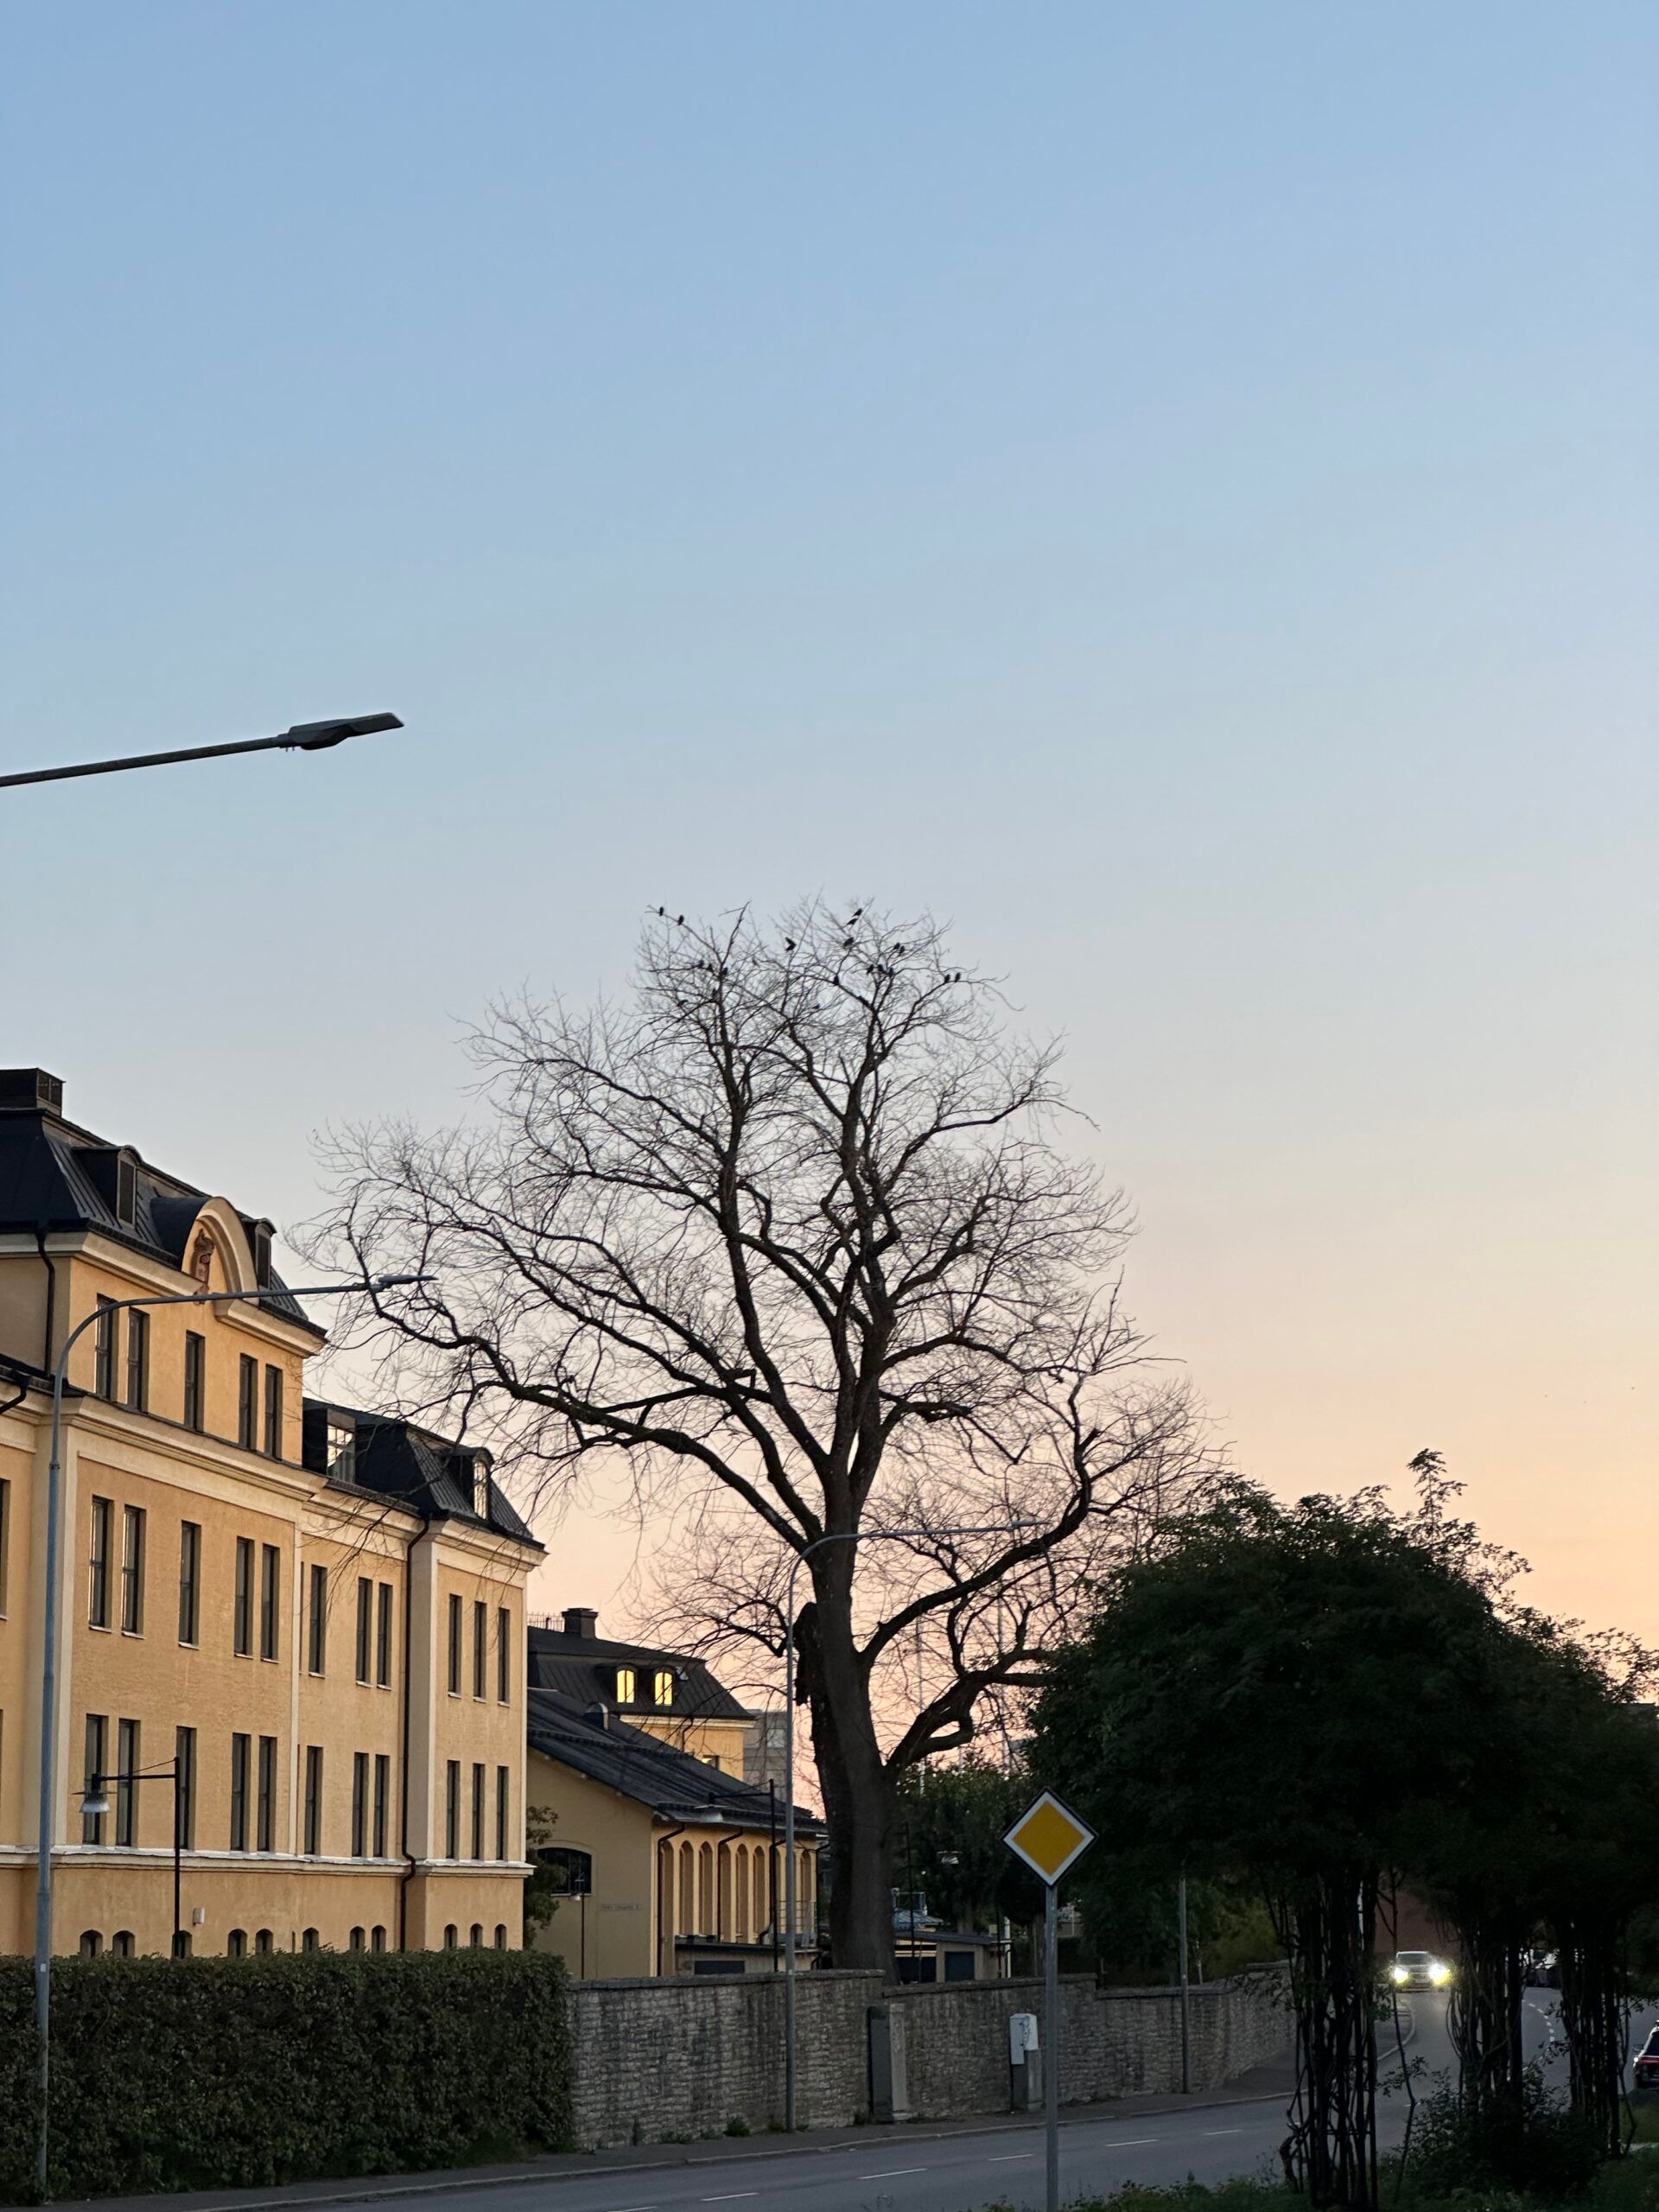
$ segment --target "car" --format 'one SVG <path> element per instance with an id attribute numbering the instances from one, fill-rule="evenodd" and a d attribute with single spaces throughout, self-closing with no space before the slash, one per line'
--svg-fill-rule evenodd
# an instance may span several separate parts
<path id="1" fill-rule="evenodd" d="M 1525 1954 L 1523 1959 L 1524 1979 L 1529 1986 L 1557 1987 L 1560 1982 L 1559 1955 L 1555 1949 L 1535 1945 Z"/>
<path id="2" fill-rule="evenodd" d="M 1388 1980 L 1395 1990 L 1417 1989 L 1421 1990 L 1444 1989 L 1452 1979 L 1451 1966 L 1426 1950 L 1397 1950 L 1388 1971 Z"/>
<path id="3" fill-rule="evenodd" d="M 1650 2031 L 1643 2050 L 1637 2056 L 1634 2063 L 1634 2085 L 1638 2089 L 1659 2091 L 1659 2026 Z"/>

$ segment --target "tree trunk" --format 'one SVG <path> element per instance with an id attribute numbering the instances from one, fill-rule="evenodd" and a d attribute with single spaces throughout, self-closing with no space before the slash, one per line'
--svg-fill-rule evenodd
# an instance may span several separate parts
<path id="1" fill-rule="evenodd" d="M 798 1631 L 802 1690 L 810 1705 L 813 1739 L 829 1830 L 830 1951 L 835 1967 L 878 1968 L 891 1976 L 893 1961 L 891 1861 L 897 1796 L 876 1737 L 865 1672 L 858 1656 L 851 1625 L 850 1590 L 843 1558 L 840 1578 L 823 1561 L 817 1602 L 804 1610 Z"/>

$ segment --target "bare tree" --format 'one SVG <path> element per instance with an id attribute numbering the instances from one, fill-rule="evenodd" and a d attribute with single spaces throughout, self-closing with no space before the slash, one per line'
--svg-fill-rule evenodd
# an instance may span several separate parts
<path id="1" fill-rule="evenodd" d="M 585 1014 L 527 1001 L 499 1009 L 472 1040 L 486 1109 L 478 1126 L 425 1135 L 401 1125 L 351 1131 L 329 1147 L 338 1196 L 309 1248 L 368 1272 L 420 1270 L 421 1284 L 378 1295 L 360 1319 L 405 1409 L 490 1425 L 543 1484 L 571 1483 L 594 1457 L 626 1459 L 643 1507 L 678 1516 L 680 1541 L 729 1634 L 778 1649 L 788 1560 L 820 1541 L 922 1527 L 929 1538 L 825 1544 L 803 1567 L 797 1633 L 833 1861 L 830 1938 L 838 1964 L 883 1965 L 891 1955 L 890 1854 L 897 1777 L 908 1766 L 968 1739 L 986 1694 L 1027 1682 L 1083 1579 L 1200 1474 L 1190 1410 L 1119 1308 L 1116 1270 L 1131 1224 L 1122 1196 L 1055 1146 L 1056 1052 L 1010 1037 L 995 986 L 954 966 L 939 927 L 810 904 L 768 929 L 747 916 L 702 926 L 660 912 L 645 926 L 630 998 Z M 884 1745 L 874 1684 L 922 1642 L 913 1714 Z"/>

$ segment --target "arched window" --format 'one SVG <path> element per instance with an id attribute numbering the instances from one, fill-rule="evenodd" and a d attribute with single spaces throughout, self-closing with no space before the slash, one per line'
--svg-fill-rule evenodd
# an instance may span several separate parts
<path id="1" fill-rule="evenodd" d="M 504 1952 L 508 1947 L 508 1932 L 505 1923 L 497 1923 L 494 1932 L 494 1948 Z"/>
<path id="2" fill-rule="evenodd" d="M 385 1953 L 386 1940 L 386 1930 L 383 1924 L 376 1924 L 371 1930 L 371 1950 L 375 1953 Z"/>
<path id="3" fill-rule="evenodd" d="M 111 1945 L 111 1955 L 130 1957 L 135 1955 L 135 1938 L 130 1930 L 118 1930 L 112 1936 Z"/>
<path id="4" fill-rule="evenodd" d="M 757 1937 L 771 1926 L 770 1897 L 770 1885 L 767 1869 L 767 1852 L 758 1845 L 753 1853 L 753 1924 Z"/>
<path id="5" fill-rule="evenodd" d="M 749 1852 L 747 1845 L 739 1843 L 734 1854 L 734 1889 L 735 1910 L 734 1933 L 737 1942 L 746 1942 L 749 1940 L 751 1894 Z"/>
<path id="6" fill-rule="evenodd" d="M 272 1931 L 268 1929 L 261 1929 L 256 1932 L 254 1939 L 254 1949 L 257 1955 L 270 1955 L 273 1949 L 273 1941 Z"/>
<path id="7" fill-rule="evenodd" d="M 189 1931 L 181 1929 L 175 1933 L 172 1940 L 172 1956 L 175 1959 L 191 1957 L 193 1938 Z"/>
<path id="8" fill-rule="evenodd" d="M 361 1951 L 365 1948 L 365 1935 L 364 1928 L 360 1926 L 355 1926 L 351 1929 L 348 1940 L 351 1951 Z"/>
<path id="9" fill-rule="evenodd" d="M 809 1850 L 803 1849 L 799 1853 L 798 1903 L 799 1916 L 798 1925 L 800 1930 L 810 1936 L 816 1934 L 816 1909 L 814 1891 L 815 1858 Z"/>
<path id="10" fill-rule="evenodd" d="M 705 1840 L 698 1850 L 698 1910 L 697 1930 L 700 1934 L 712 1934 L 715 1929 L 715 1910 L 714 1854 L 712 1846 Z"/>
<path id="11" fill-rule="evenodd" d="M 716 1888 L 715 1933 L 723 1939 L 729 1936 L 733 1923 L 732 1892 L 733 1868 L 732 1851 L 729 1843 L 722 1840 L 716 1849 L 715 1885 Z"/>
<path id="12" fill-rule="evenodd" d="M 95 1930 L 86 1930 L 82 1933 L 79 1945 L 79 1955 L 84 1958 L 97 1958 L 102 1950 L 101 1932 Z"/>
<path id="13" fill-rule="evenodd" d="M 447 1950 L 452 1950 L 457 1948 L 458 1931 L 455 1924 L 451 1923 L 445 1926 L 443 1939 L 443 1948 Z"/>
<path id="14" fill-rule="evenodd" d="M 469 1941 L 469 1948 L 479 1948 L 483 1947 L 483 1929 L 481 1923 L 473 1923 L 470 1929 Z"/>
<path id="15" fill-rule="evenodd" d="M 226 1956 L 239 1958 L 246 1955 L 247 1945 L 246 1931 L 238 1928 L 229 1930 L 226 1941 Z"/>
<path id="16" fill-rule="evenodd" d="M 679 1860 L 679 1891 L 677 1924 L 677 1932 L 683 1934 L 694 1932 L 696 1925 L 695 1882 L 695 1859 L 692 1847 L 689 1841 L 681 1844 Z"/>
<path id="17" fill-rule="evenodd" d="M 308 1952 L 316 1952 L 320 1948 L 319 1931 L 314 1927 L 304 1929 L 302 1937 L 302 1949 Z"/>

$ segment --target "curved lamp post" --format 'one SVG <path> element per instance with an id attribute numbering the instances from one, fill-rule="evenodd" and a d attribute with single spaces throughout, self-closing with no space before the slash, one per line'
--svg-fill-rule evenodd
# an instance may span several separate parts
<path id="1" fill-rule="evenodd" d="M 108 760 L 0 776 L 1 789 L 274 749 L 311 752 L 328 749 L 353 737 L 404 728 L 398 716 L 386 712 L 360 716 L 335 718 L 292 726 L 285 732 L 270 737 Z"/>

